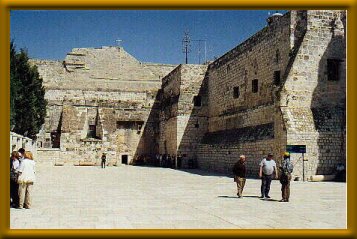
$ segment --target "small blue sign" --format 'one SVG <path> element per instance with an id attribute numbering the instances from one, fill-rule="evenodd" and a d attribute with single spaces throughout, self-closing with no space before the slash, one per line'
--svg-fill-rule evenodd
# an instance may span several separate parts
<path id="1" fill-rule="evenodd" d="M 306 145 L 286 145 L 286 151 L 290 153 L 306 153 Z"/>

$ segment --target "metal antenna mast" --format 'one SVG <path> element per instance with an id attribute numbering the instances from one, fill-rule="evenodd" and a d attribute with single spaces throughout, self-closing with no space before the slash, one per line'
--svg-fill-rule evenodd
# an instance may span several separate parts
<path id="1" fill-rule="evenodd" d="M 196 40 L 191 40 L 193 41 L 197 41 L 198 43 L 198 60 L 200 65 L 201 63 L 201 46 L 202 48 L 201 42 L 205 43 L 204 44 L 204 62 L 202 63 L 206 63 L 207 59 L 207 51 L 206 40 L 204 39 L 200 39 Z"/>
<path id="2" fill-rule="evenodd" d="M 188 52 L 189 54 L 191 50 L 190 47 L 191 47 L 190 43 L 191 39 L 190 41 L 190 37 L 187 30 L 186 32 L 185 30 L 184 36 L 182 42 L 182 48 L 183 46 L 182 50 L 184 54 L 185 52 L 185 63 L 188 64 Z"/>

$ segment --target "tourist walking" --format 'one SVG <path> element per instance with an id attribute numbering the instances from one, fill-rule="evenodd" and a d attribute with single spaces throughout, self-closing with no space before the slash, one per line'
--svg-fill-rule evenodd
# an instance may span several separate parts
<path id="1" fill-rule="evenodd" d="M 19 189 L 18 182 L 18 169 L 20 165 L 19 157 L 20 158 L 18 151 L 13 151 L 11 155 L 10 162 L 10 206 L 15 208 L 18 207 L 19 202 L 18 187 Z"/>
<path id="2" fill-rule="evenodd" d="M 35 175 L 35 162 L 34 162 L 32 153 L 28 151 L 27 150 L 24 154 L 24 158 L 20 165 L 18 169 L 19 175 L 18 179 L 19 189 L 19 207 L 20 209 L 25 208 L 29 209 L 31 207 L 32 195 L 33 184 L 34 184 L 36 178 Z"/>
<path id="3" fill-rule="evenodd" d="M 237 187 L 237 194 L 238 198 L 240 198 L 242 197 L 242 193 L 245 185 L 246 179 L 246 159 L 245 155 L 240 155 L 239 159 L 235 164 L 233 168 L 234 178 L 235 183 L 236 181 Z"/>
<path id="4" fill-rule="evenodd" d="M 101 157 L 101 167 L 104 168 L 105 168 L 106 162 L 106 155 L 104 152 Z"/>
<path id="5" fill-rule="evenodd" d="M 290 188 L 291 174 L 293 171 L 293 165 L 290 159 L 290 154 L 289 152 L 285 152 L 283 156 L 283 160 L 280 169 L 281 174 L 280 177 L 280 182 L 282 186 L 281 188 L 282 194 L 282 199 L 279 201 L 282 202 L 289 202 L 290 192 Z"/>
<path id="6" fill-rule="evenodd" d="M 262 160 L 260 164 L 259 175 L 262 181 L 261 186 L 261 194 L 260 198 L 270 198 L 269 194 L 271 182 L 275 173 L 275 175 L 276 180 L 278 177 L 278 172 L 277 170 L 275 161 L 273 160 L 273 156 L 270 152 L 267 157 Z"/>

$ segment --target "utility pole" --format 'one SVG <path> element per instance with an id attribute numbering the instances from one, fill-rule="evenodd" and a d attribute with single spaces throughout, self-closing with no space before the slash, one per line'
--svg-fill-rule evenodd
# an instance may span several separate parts
<path id="1" fill-rule="evenodd" d="M 191 39 L 190 41 L 190 37 L 187 30 L 186 32 L 185 30 L 184 36 L 182 42 L 182 48 L 183 46 L 182 50 L 184 54 L 185 52 L 185 63 L 188 64 L 188 52 L 189 54 L 191 50 L 190 47 L 191 47 L 190 43 Z"/>
<path id="2" fill-rule="evenodd" d="M 198 52 L 199 64 L 201 64 L 201 46 L 202 46 L 201 44 L 203 41 L 204 45 L 204 62 L 202 63 L 206 63 L 207 59 L 207 51 L 206 40 L 204 39 L 200 39 L 196 40 L 191 40 L 193 41 L 197 41 L 198 43 Z"/>

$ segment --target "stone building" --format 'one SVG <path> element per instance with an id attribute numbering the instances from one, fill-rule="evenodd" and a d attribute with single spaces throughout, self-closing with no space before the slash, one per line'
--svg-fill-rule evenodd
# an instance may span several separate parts
<path id="1" fill-rule="evenodd" d="M 309 176 L 317 174 L 331 174 L 338 163 L 346 163 L 346 27 L 346 12 L 337 10 L 311 10 L 305 11 L 290 11 L 283 15 L 275 14 L 267 18 L 267 26 L 239 45 L 208 65 L 194 65 L 184 64 L 178 66 L 140 63 L 121 48 L 111 47 L 99 49 L 75 49 L 68 54 L 64 62 L 34 61 L 43 77 L 47 91 L 46 96 L 49 101 L 48 114 L 43 130 L 39 135 L 40 147 L 59 147 L 64 155 L 94 162 L 102 151 L 110 152 L 115 162 L 130 163 L 130 158 L 143 154 L 153 155 L 157 153 L 175 155 L 182 154 L 188 159 L 196 159 L 199 167 L 206 170 L 230 173 L 232 166 L 240 154 L 247 155 L 250 176 L 257 176 L 259 161 L 271 151 L 279 162 L 286 145 L 306 145 L 305 162 L 300 154 L 292 154 L 296 176 Z M 86 152 L 98 152 L 90 155 Z"/>
<path id="2" fill-rule="evenodd" d="M 158 136 L 157 122 L 150 120 L 155 112 L 154 105 L 156 101 L 157 92 L 161 84 L 161 78 L 170 72 L 176 66 L 140 62 L 119 47 L 103 47 L 98 49 L 92 48 L 84 48 L 74 49 L 68 54 L 63 62 L 42 60 L 32 60 L 43 79 L 48 103 L 47 115 L 44 126 L 38 136 L 39 155 L 48 160 L 58 160 L 62 163 L 69 163 L 91 165 L 100 163 L 100 157 L 103 152 L 107 153 L 109 163 L 114 164 L 122 163 L 127 164 L 131 163 L 135 155 L 153 152 L 157 148 L 156 141 L 152 139 Z"/>
<path id="3" fill-rule="evenodd" d="M 240 153 L 247 154 L 252 176 L 257 174 L 259 160 L 270 151 L 279 159 L 287 145 L 306 145 L 307 150 L 305 157 L 308 161 L 302 161 L 301 154 L 292 155 L 296 164 L 295 175 L 331 174 L 337 162 L 345 163 L 345 125 L 346 80 L 345 69 L 346 64 L 344 25 L 345 17 L 344 12 L 334 11 L 291 11 L 283 16 L 275 15 L 269 18 L 268 26 L 211 64 L 208 71 L 209 78 L 208 89 L 208 132 L 203 139 L 197 152 L 201 167 L 226 172 L 230 171 L 232 165 Z M 305 172 L 301 172 L 304 164 Z"/>

